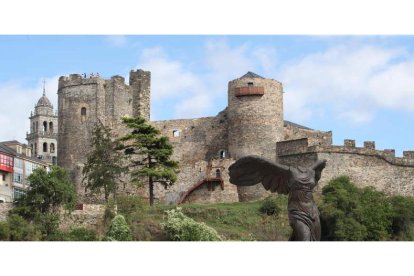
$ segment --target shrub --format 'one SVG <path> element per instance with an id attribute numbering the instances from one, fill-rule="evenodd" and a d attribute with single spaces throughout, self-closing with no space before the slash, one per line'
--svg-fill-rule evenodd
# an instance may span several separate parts
<path id="1" fill-rule="evenodd" d="M 13 241 L 33 241 L 38 240 L 40 239 L 41 233 L 38 231 L 29 223 L 22 217 L 18 215 L 14 214 L 13 214 L 8 217 L 8 218 L 7 222 L 10 230 L 10 240 Z"/>
<path id="2" fill-rule="evenodd" d="M 116 215 L 112 221 L 108 231 L 104 239 L 104 240 L 113 241 L 131 241 L 132 239 L 131 231 L 123 215 Z"/>
<path id="3" fill-rule="evenodd" d="M 43 213 L 37 213 L 34 220 L 34 224 L 35 228 L 39 230 L 42 234 L 44 240 L 49 240 L 52 236 L 58 232 L 59 222 L 60 224 L 60 219 L 58 214 L 50 213 L 41 214 Z"/>
<path id="4" fill-rule="evenodd" d="M 66 237 L 67 237 L 67 240 L 72 241 L 98 241 L 95 231 L 81 227 L 78 228 L 72 229 Z"/>
<path id="5" fill-rule="evenodd" d="M 161 224 L 162 229 L 165 231 L 169 239 L 175 241 L 217 241 L 221 239 L 216 230 L 208 226 L 203 223 L 199 223 L 190 218 L 186 216 L 182 213 L 181 208 L 177 207 L 178 208 L 166 211 L 167 215 L 167 221 Z"/>
<path id="6" fill-rule="evenodd" d="M 263 202 L 259 209 L 260 212 L 267 215 L 273 215 L 278 216 L 281 210 L 279 206 L 275 197 L 273 196 L 268 196 Z"/>
<path id="7" fill-rule="evenodd" d="M 0 241 L 8 241 L 10 236 L 10 230 L 7 222 L 0 222 Z"/>
<path id="8" fill-rule="evenodd" d="M 118 196 L 116 201 L 118 213 L 124 215 L 127 220 L 129 220 L 130 216 L 135 213 L 139 213 L 146 209 L 146 205 L 143 201 L 139 196 L 135 196 L 121 195 L 122 196 Z"/>

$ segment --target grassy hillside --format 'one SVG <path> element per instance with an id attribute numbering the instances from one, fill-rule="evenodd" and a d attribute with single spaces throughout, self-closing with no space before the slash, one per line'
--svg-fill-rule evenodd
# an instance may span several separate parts
<path id="1" fill-rule="evenodd" d="M 198 222 L 203 222 L 217 230 L 217 231 L 224 240 L 234 240 L 283 241 L 288 240 L 291 230 L 288 223 L 287 210 L 287 198 L 279 195 L 276 199 L 277 204 L 281 211 L 278 216 L 262 214 L 259 209 L 263 201 L 240 203 L 195 204 L 186 204 L 180 205 L 184 214 L 192 218 Z M 123 203 L 117 205 L 119 213 L 125 215 L 130 225 L 135 240 L 166 240 L 166 236 L 161 229 L 160 223 L 164 221 L 165 217 L 165 211 L 176 207 L 175 206 L 157 205 L 149 207 L 137 202 L 134 207 L 131 207 L 131 202 Z"/>

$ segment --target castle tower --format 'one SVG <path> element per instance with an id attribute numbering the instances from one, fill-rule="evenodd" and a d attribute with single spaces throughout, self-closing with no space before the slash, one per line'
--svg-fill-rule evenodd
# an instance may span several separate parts
<path id="1" fill-rule="evenodd" d="M 229 152 L 231 157 L 235 159 L 248 155 L 257 155 L 274 161 L 276 157 L 276 142 L 283 140 L 283 91 L 282 84 L 276 80 L 266 79 L 252 72 L 251 71 L 239 78 L 229 82 L 228 87 L 228 111 L 229 127 L 228 136 Z M 267 194 L 261 184 L 249 187 L 238 187 L 239 197 L 240 201 L 245 201 L 256 200 L 263 197 Z"/>
<path id="2" fill-rule="evenodd" d="M 82 171 L 86 158 L 87 153 L 91 150 L 91 137 L 93 128 L 98 121 L 102 122 L 105 126 L 109 127 L 118 135 L 123 135 L 126 129 L 121 122 L 121 116 L 142 116 L 149 120 L 150 82 L 150 73 L 142 70 L 130 71 L 130 85 L 125 84 L 125 79 L 120 76 L 114 76 L 109 79 L 103 79 L 97 76 L 86 78 L 78 74 L 72 74 L 68 76 L 63 76 L 59 78 L 58 94 L 58 107 L 59 128 L 58 143 L 61 145 L 58 150 L 58 165 L 64 167 L 70 174 L 71 180 L 75 183 L 78 194 L 82 195 L 84 191 L 81 184 L 82 178 Z"/>
<path id="3" fill-rule="evenodd" d="M 150 121 L 150 91 L 151 73 L 148 71 L 139 70 L 135 71 L 131 70 L 130 75 L 129 83 L 132 90 L 133 96 L 133 117 L 140 116 L 144 118 L 148 121 Z"/>
<path id="4" fill-rule="evenodd" d="M 31 112 L 30 118 L 30 132 L 26 134 L 26 139 L 32 151 L 32 155 L 50 164 L 55 165 L 57 164 L 57 147 L 58 115 L 53 111 L 53 106 L 47 97 L 46 98 L 45 88 L 43 88 L 43 94 L 35 106 L 34 112 Z"/>

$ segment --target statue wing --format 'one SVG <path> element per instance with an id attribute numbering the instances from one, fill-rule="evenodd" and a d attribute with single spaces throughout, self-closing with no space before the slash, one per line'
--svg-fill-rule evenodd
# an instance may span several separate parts
<path id="1" fill-rule="evenodd" d="M 230 182 L 238 186 L 249 186 L 257 184 L 261 182 L 265 189 L 282 194 L 288 194 L 289 192 L 288 182 L 291 176 L 291 172 L 288 166 L 282 165 L 257 156 L 247 156 L 241 158 L 229 167 Z"/>
<path id="2" fill-rule="evenodd" d="M 311 167 L 315 172 L 315 181 L 318 182 L 320 180 L 322 171 L 325 168 L 327 160 L 323 159 L 321 160 L 317 160 Z"/>

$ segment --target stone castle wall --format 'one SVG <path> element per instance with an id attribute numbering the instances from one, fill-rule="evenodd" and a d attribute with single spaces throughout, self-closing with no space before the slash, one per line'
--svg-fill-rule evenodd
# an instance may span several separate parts
<path id="1" fill-rule="evenodd" d="M 395 150 L 376 150 L 374 141 L 366 141 L 363 147 L 355 147 L 355 140 L 346 140 L 343 146 L 324 145 L 320 146 L 308 146 L 308 142 L 306 138 L 296 140 L 282 142 L 278 143 L 279 148 L 284 148 L 277 151 L 280 162 L 289 165 L 301 165 L 308 166 L 318 159 L 327 159 L 327 164 L 322 174 L 318 189 L 320 191 L 323 186 L 327 185 L 330 180 L 336 177 L 343 175 L 349 176 L 351 180 L 359 187 L 372 186 L 388 194 L 397 195 L 414 196 L 414 160 L 409 151 L 405 152 L 404 157 L 395 157 Z"/>
<path id="2" fill-rule="evenodd" d="M 74 228 L 83 227 L 90 229 L 97 229 L 103 224 L 104 218 L 105 209 L 105 205 L 99 204 L 83 204 L 81 210 L 75 210 L 69 213 L 62 211 L 61 214 L 61 222 L 59 226 L 60 230 L 69 231 Z"/>
<path id="3" fill-rule="evenodd" d="M 241 78 L 228 82 L 228 107 L 214 117 L 191 119 L 160 121 L 150 121 L 150 72 L 138 70 L 130 72 L 128 86 L 122 76 L 115 76 L 107 80 L 99 78 L 82 78 L 79 74 L 59 78 L 59 107 L 58 165 L 65 167 L 71 174 L 71 178 L 77 185 L 78 194 L 82 196 L 84 192 L 81 187 L 82 169 L 87 153 L 90 149 L 91 131 L 95 123 L 99 120 L 112 129 L 115 137 L 123 136 L 127 130 L 121 123 L 121 116 L 142 116 L 169 138 L 174 147 L 174 153 L 172 158 L 180 162 L 180 172 L 176 183 L 167 189 L 157 183 L 154 188 L 156 201 L 167 203 L 177 203 L 183 194 L 190 190 L 205 177 L 209 162 L 220 168 L 224 183 L 224 191 L 220 187 L 210 190 L 203 186 L 196 190 L 187 198 L 187 202 L 228 202 L 257 200 L 270 194 L 260 185 L 237 188 L 228 181 L 228 167 L 240 157 L 253 154 L 290 165 L 309 165 L 319 158 L 328 158 L 328 164 L 322 175 L 320 188 L 332 178 L 346 173 L 358 186 L 373 185 L 389 193 L 414 195 L 413 184 L 414 151 L 406 151 L 403 158 L 396 158 L 393 150 L 376 151 L 374 142 L 368 141 L 364 143 L 364 148 L 356 148 L 354 140 L 346 140 L 344 146 L 332 146 L 332 132 L 314 130 L 283 120 L 283 88 L 280 82 L 269 79 L 265 79 L 250 72 Z M 139 188 L 126 186 L 124 193 L 138 193 L 144 197 L 148 197 L 148 187 Z M 99 202 L 99 199 L 91 199 L 87 202 Z"/>
<path id="4" fill-rule="evenodd" d="M 299 128 L 301 127 L 296 127 L 290 124 L 286 124 L 284 128 L 284 139 L 282 140 L 294 140 L 303 138 L 307 138 L 308 140 L 309 145 L 331 145 L 332 143 L 332 132 L 330 131 L 327 132 L 309 129 Z"/>
<path id="5" fill-rule="evenodd" d="M 150 73 L 140 70 L 130 72 L 130 81 L 133 85 L 126 85 L 123 77 L 119 76 L 114 76 L 107 80 L 98 77 L 84 78 L 80 75 L 76 74 L 60 77 L 58 89 L 58 115 L 59 119 L 58 124 L 58 165 L 64 167 L 70 172 L 70 176 L 72 180 L 76 185 L 77 193 L 83 195 L 84 191 L 81 185 L 83 164 L 86 162 L 86 155 L 90 149 L 90 143 L 92 131 L 96 123 L 100 121 L 105 125 L 110 127 L 116 135 L 122 135 L 127 131 L 121 124 L 121 116 L 131 116 L 138 114 L 149 119 L 149 107 L 144 108 L 139 104 L 141 100 L 149 99 L 150 88 L 144 86 L 150 83 Z"/>
<path id="6" fill-rule="evenodd" d="M 0 203 L 0 221 L 5 221 L 7 218 L 9 212 L 13 207 L 13 203 Z"/>

